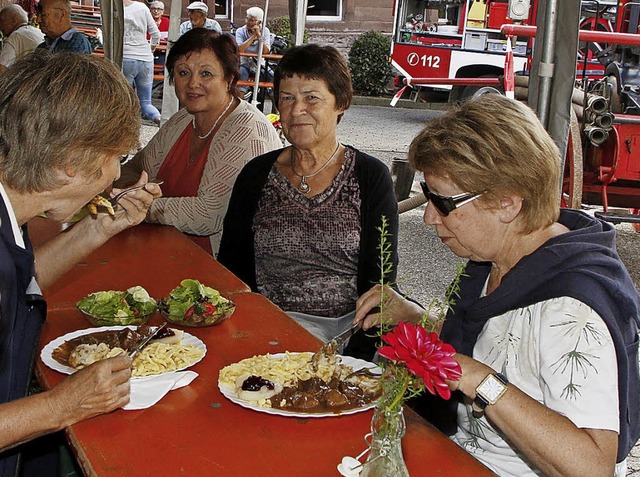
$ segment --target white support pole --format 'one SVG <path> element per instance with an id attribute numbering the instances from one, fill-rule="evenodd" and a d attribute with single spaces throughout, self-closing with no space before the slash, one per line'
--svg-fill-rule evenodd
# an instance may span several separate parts
<path id="1" fill-rule="evenodd" d="M 165 66 L 164 71 L 163 91 L 161 113 L 161 123 L 163 124 L 178 111 L 179 103 L 174 88 L 169 81 L 169 76 Z M 171 2 L 169 28 L 165 61 L 173 44 L 179 37 L 179 29 L 181 17 L 182 5 L 181 1 L 175 0 Z"/>
<path id="2" fill-rule="evenodd" d="M 266 26 L 269 3 L 269 0 L 265 0 L 264 16 L 262 22 L 262 29 L 260 37 L 258 46 L 257 67 L 254 80 L 252 99 L 251 103 L 255 106 L 258 104 L 258 94 L 260 78 L 262 63 L 263 47 L 264 41 L 264 30 Z"/>

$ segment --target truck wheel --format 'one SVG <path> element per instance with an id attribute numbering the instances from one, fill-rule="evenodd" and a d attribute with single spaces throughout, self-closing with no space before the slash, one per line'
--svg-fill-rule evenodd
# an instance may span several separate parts
<path id="1" fill-rule="evenodd" d="M 489 92 L 504 95 L 504 89 L 500 86 L 480 86 L 468 85 L 463 88 L 460 94 L 459 101 L 466 101 L 468 100 Z M 478 77 L 480 78 L 495 78 L 495 75 L 486 74 Z"/>

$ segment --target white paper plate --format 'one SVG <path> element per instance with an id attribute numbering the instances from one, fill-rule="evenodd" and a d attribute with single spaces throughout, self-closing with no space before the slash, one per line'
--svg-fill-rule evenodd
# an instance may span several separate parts
<path id="1" fill-rule="evenodd" d="M 353 414 L 367 410 L 376 406 L 376 401 L 372 402 L 362 407 L 353 409 L 335 412 L 309 413 L 296 412 L 260 406 L 255 402 L 243 400 L 238 397 L 234 387 L 222 384 L 219 381 L 218 386 L 222 394 L 231 401 L 243 407 L 260 412 L 282 416 L 293 417 L 311 417 L 315 418 L 330 417 Z M 381 373 L 381 369 L 373 363 L 363 360 L 347 356 L 340 356 L 342 364 L 349 366 L 355 371 L 365 368 L 369 368 L 372 373 Z M 285 352 L 271 355 L 274 358 L 285 357 Z M 300 354 L 302 353 L 289 353 L 291 355 Z"/>
<path id="2" fill-rule="evenodd" d="M 105 327 L 99 327 L 83 329 L 68 333 L 49 342 L 41 351 L 40 356 L 45 365 L 54 370 L 66 374 L 73 374 L 77 370 L 71 367 L 66 366 L 53 359 L 52 355 L 53 351 L 67 341 L 84 335 L 102 331 L 121 330 L 125 328 L 136 329 L 136 326 L 109 326 Z M 190 364 L 177 369 L 158 374 L 153 376 L 184 370 L 198 363 L 206 354 L 206 345 L 198 338 L 186 332 L 185 332 L 182 339 L 181 344 L 186 345 L 192 345 L 202 350 L 203 354 L 201 358 Z M 143 377 L 132 377 L 132 379 L 142 379 L 150 377 L 148 375 Z M 150 328 L 155 329 L 155 327 Z"/>

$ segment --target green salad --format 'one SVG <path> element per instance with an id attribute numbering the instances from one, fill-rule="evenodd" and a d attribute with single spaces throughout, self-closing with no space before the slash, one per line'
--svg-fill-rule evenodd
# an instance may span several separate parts
<path id="1" fill-rule="evenodd" d="M 170 293 L 165 304 L 167 313 L 172 321 L 194 326 L 213 324 L 221 319 L 228 317 L 228 312 L 233 311 L 235 304 L 230 300 L 222 296 L 219 291 L 204 285 L 197 280 L 191 279 L 186 279 L 181 281 L 179 286 L 173 289 Z"/>
<path id="2" fill-rule="evenodd" d="M 141 317 L 150 315 L 157 310 L 157 303 L 142 286 L 135 286 L 123 291 L 103 291 L 92 293 L 79 301 L 76 304 L 79 309 L 89 315 L 100 319 L 102 324 L 116 324 L 121 325 L 138 324 Z"/>

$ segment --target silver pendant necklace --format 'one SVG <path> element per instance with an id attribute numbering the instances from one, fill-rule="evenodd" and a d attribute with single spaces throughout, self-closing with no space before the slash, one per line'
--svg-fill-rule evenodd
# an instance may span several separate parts
<path id="1" fill-rule="evenodd" d="M 234 97 L 232 96 L 229 102 L 225 108 L 222 112 L 218 117 L 209 131 L 203 136 L 198 135 L 196 128 L 195 121 L 195 115 L 192 119 L 192 126 L 196 135 L 199 139 L 203 140 L 209 137 L 212 133 L 218 124 L 221 119 L 226 113 L 229 109 L 233 103 Z"/>
<path id="2" fill-rule="evenodd" d="M 303 193 L 307 194 L 311 192 L 311 188 L 307 182 L 307 178 L 310 178 L 315 176 L 324 170 L 332 161 L 335 157 L 340 148 L 341 144 L 340 145 L 339 141 L 333 153 L 329 159 L 325 163 L 322 167 L 315 172 L 305 175 L 298 174 L 295 170 L 295 155 L 293 146 L 291 149 L 291 168 L 293 173 L 301 179 L 300 185 L 296 188 Z"/>

